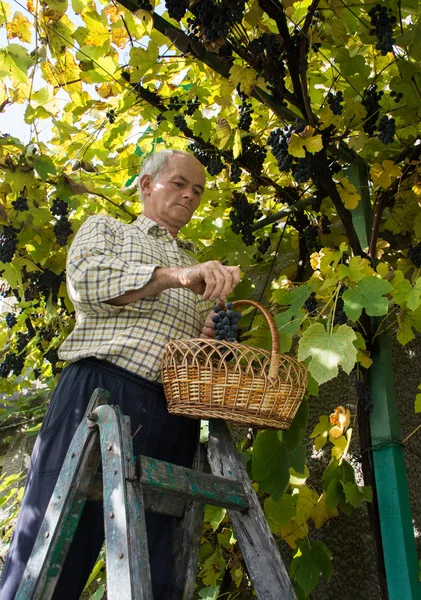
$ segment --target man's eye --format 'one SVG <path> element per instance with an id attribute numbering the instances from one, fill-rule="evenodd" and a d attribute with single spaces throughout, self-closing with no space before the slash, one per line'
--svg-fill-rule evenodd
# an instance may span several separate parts
<path id="1" fill-rule="evenodd" d="M 177 187 L 182 187 L 185 185 L 181 182 L 174 182 Z"/>

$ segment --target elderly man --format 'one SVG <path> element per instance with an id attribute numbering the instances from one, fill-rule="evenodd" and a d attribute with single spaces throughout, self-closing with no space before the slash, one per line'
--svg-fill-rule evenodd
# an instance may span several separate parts
<path id="1" fill-rule="evenodd" d="M 240 281 L 240 268 L 221 265 L 217 260 L 199 264 L 183 249 L 193 244 L 178 237 L 179 229 L 188 223 L 199 206 L 205 186 L 205 174 L 202 165 L 188 152 L 166 150 L 148 156 L 138 179 L 145 212 L 130 226 L 107 216 L 91 216 L 79 230 L 70 249 L 67 264 L 68 291 L 76 310 L 76 327 L 61 347 L 60 357 L 72 363 L 64 369 L 53 395 L 33 452 L 22 506 L 1 582 L 1 600 L 13 600 L 71 440 L 83 416 L 92 391 L 98 387 L 110 390 L 112 402 L 131 418 L 135 454 L 143 454 L 188 467 L 192 465 L 198 439 L 198 421 L 169 415 L 160 379 L 160 364 L 164 347 L 168 340 L 183 337 L 213 336 L 210 301 L 224 300 Z M 80 595 L 100 550 L 104 537 L 102 507 L 88 501 L 53 598 L 60 600 L 76 600 Z M 154 600 L 163 597 L 171 571 L 171 517 L 147 513 L 147 526 Z"/>

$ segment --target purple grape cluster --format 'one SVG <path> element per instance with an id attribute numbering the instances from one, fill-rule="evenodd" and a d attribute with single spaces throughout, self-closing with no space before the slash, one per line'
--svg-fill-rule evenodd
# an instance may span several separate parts
<path id="1" fill-rule="evenodd" d="M 241 313 L 233 310 L 233 304 L 229 301 L 226 305 L 225 309 L 223 309 L 217 304 L 213 309 L 215 314 L 211 317 L 214 324 L 215 332 L 215 339 L 219 341 L 226 340 L 229 342 L 235 342 L 238 329 L 238 323 L 241 318 Z"/>

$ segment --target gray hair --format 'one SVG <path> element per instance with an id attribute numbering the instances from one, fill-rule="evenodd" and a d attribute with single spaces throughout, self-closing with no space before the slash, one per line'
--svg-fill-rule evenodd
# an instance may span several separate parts
<path id="1" fill-rule="evenodd" d="M 170 158 L 175 155 L 180 155 L 190 157 L 195 156 L 191 153 L 183 150 L 170 149 L 166 149 L 161 151 L 155 152 L 149 155 L 142 163 L 138 178 L 138 187 L 142 204 L 143 200 L 142 191 L 140 185 L 140 181 L 143 175 L 147 174 L 151 177 L 153 181 L 158 177 L 165 168 Z"/>

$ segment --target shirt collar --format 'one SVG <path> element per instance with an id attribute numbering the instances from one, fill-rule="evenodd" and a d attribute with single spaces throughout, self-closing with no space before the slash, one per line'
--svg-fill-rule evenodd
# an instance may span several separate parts
<path id="1" fill-rule="evenodd" d="M 161 226 L 153 220 L 148 218 L 141 214 L 134 223 L 143 233 L 150 235 L 156 238 L 166 239 L 172 242 L 175 240 L 177 244 L 180 248 L 194 252 L 195 250 L 195 245 L 191 241 L 178 237 L 174 238 L 166 228 Z"/>

